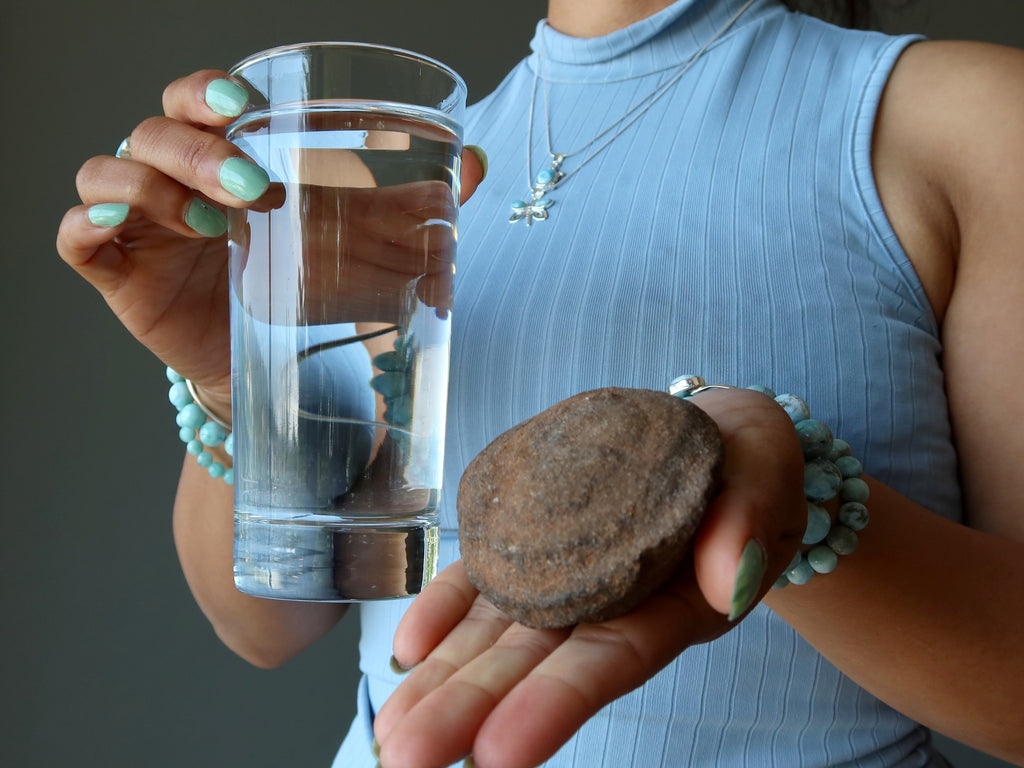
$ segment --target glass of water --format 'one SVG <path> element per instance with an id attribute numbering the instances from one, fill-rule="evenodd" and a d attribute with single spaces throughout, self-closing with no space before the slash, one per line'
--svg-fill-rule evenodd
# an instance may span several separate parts
<path id="1" fill-rule="evenodd" d="M 316 43 L 277 48 L 248 57 L 229 72 L 250 94 L 250 108 L 227 129 L 227 138 L 271 175 L 269 191 L 251 208 L 229 213 L 235 510 L 235 582 L 240 591 L 257 596 L 295 600 L 348 601 L 402 597 L 417 593 L 435 574 L 447 395 L 451 298 L 466 87 L 459 75 L 438 62 L 411 52 L 366 44 Z"/>

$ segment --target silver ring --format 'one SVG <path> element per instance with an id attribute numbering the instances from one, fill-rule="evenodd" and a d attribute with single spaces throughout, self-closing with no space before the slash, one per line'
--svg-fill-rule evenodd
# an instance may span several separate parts
<path id="1" fill-rule="evenodd" d="M 668 388 L 669 394 L 685 399 L 693 396 L 701 392 L 713 389 L 735 389 L 737 388 L 729 385 L 715 384 L 707 384 L 702 377 L 694 375 L 684 375 L 673 380 Z"/>
<path id="2" fill-rule="evenodd" d="M 131 159 L 130 145 L 129 138 L 131 137 L 127 137 L 122 140 L 117 149 L 114 156 L 123 159 Z"/>

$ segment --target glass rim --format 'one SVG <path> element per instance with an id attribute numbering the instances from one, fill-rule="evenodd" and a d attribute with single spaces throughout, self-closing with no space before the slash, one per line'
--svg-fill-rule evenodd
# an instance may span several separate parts
<path id="1" fill-rule="evenodd" d="M 270 58 L 297 51 L 321 48 L 343 49 L 348 48 L 371 52 L 394 54 L 420 62 L 442 72 L 451 78 L 456 87 L 464 94 L 468 94 L 468 88 L 464 79 L 454 69 L 440 61 L 424 54 L 394 46 L 373 43 L 340 41 L 314 41 L 312 42 L 285 44 L 256 52 L 242 59 L 230 67 L 227 74 L 233 76 L 242 69 Z"/>

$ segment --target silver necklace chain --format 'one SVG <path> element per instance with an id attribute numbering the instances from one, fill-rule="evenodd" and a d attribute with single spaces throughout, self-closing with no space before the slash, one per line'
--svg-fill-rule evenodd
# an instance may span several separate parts
<path id="1" fill-rule="evenodd" d="M 639 100 L 621 116 L 584 144 L 571 152 L 557 153 L 552 147 L 548 81 L 546 75 L 545 20 L 540 27 L 539 67 L 534 74 L 527 128 L 526 155 L 527 184 L 531 190 L 526 200 L 513 200 L 510 222 L 525 221 L 529 227 L 533 222 L 547 220 L 550 208 L 556 202 L 547 195 L 590 162 L 642 117 L 655 103 L 677 83 L 706 51 L 726 33 L 756 0 L 748 1 L 707 41 L 678 67 L 672 75 Z M 532 170 L 533 129 L 538 81 L 542 82 L 547 152 L 550 157 L 549 167 L 542 170 L 534 177 Z M 570 171 L 561 170 L 564 161 L 585 151 L 609 133 L 613 134 L 587 155 Z"/>

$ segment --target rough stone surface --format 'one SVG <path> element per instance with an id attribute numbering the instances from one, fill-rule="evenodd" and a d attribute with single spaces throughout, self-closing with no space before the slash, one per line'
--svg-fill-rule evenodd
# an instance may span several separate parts
<path id="1" fill-rule="evenodd" d="M 502 434 L 472 461 L 461 479 L 458 496 L 461 554 L 471 580 L 496 606 L 521 623 L 534 627 L 567 627 L 581 622 L 600 621 L 625 613 L 662 585 L 686 556 L 690 541 L 717 486 L 724 448 L 716 423 L 696 406 L 660 391 L 607 388 L 581 393 L 558 404 Z"/>

